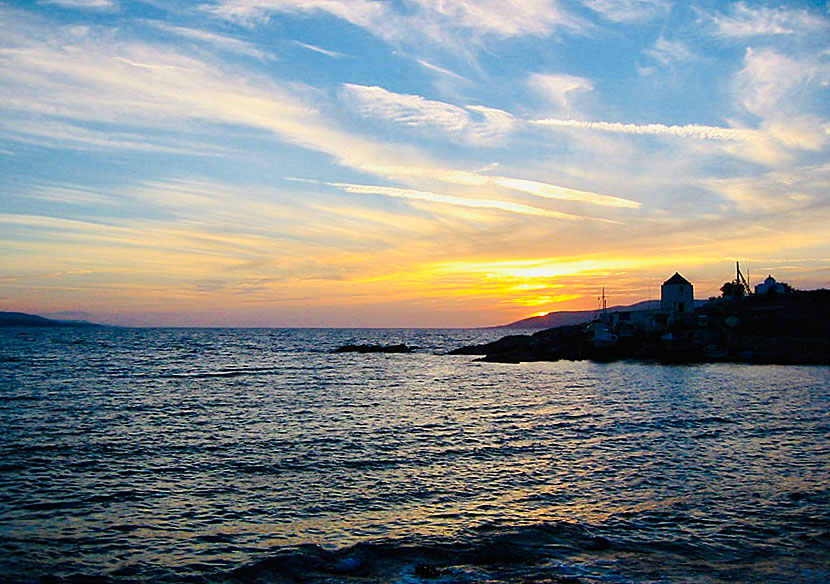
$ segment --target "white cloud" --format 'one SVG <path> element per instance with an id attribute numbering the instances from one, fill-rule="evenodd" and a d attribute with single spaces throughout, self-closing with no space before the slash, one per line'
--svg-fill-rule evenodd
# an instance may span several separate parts
<path id="1" fill-rule="evenodd" d="M 0 22 L 0 84 L 5 90 L 0 93 L 0 108 L 13 115 L 31 119 L 38 116 L 55 124 L 71 124 L 75 128 L 63 127 L 60 139 L 65 142 L 72 132 L 81 144 L 106 143 L 99 131 L 78 129 L 84 124 L 113 124 L 121 135 L 110 135 L 113 140 L 136 150 L 138 141 L 132 137 L 138 127 L 171 132 L 187 130 L 189 122 L 200 121 L 205 129 L 222 123 L 264 130 L 289 143 L 331 155 L 342 164 L 358 168 L 369 162 L 401 162 L 414 153 L 400 147 L 395 150 L 342 131 L 311 107 L 295 85 L 290 87 L 237 73 L 230 73 L 164 45 L 112 43 L 107 30 L 99 37 L 92 31 L 78 38 L 69 29 L 28 26 L 25 22 L 10 18 Z"/>
<path id="2" fill-rule="evenodd" d="M 464 81 L 468 81 L 466 78 L 454 72 L 421 59 L 414 59 L 418 64 L 427 69 L 456 79 Z"/>
<path id="3" fill-rule="evenodd" d="M 734 87 L 739 108 L 760 120 L 759 125 L 781 147 L 788 150 L 821 150 L 828 142 L 826 107 L 826 99 L 830 90 L 830 63 L 825 56 L 813 57 L 796 57 L 785 55 L 773 49 L 750 49 L 746 53 L 744 67 L 735 77 Z"/>
<path id="4" fill-rule="evenodd" d="M 82 150 L 122 150 L 171 153 L 178 154 L 215 156 L 229 153 L 226 149 L 167 136 L 156 138 L 136 132 L 111 131 L 107 132 L 83 127 L 79 125 L 59 121 L 16 116 L 8 118 L 0 118 L 0 129 L 13 139 L 20 142 Z"/>
<path id="5" fill-rule="evenodd" d="M 328 50 L 317 46 L 305 43 L 298 41 L 294 41 L 294 44 L 312 51 L 334 58 L 341 58 L 346 57 L 349 55 L 335 51 Z"/>
<path id="6" fill-rule="evenodd" d="M 752 177 L 742 177 L 726 179 L 710 179 L 702 181 L 705 187 L 733 201 L 745 212 L 783 213 L 799 209 L 811 209 L 816 217 L 830 214 L 830 203 L 827 199 L 826 193 L 830 192 L 830 164 L 816 166 L 800 167 L 789 170 L 779 170 Z"/>
<path id="7" fill-rule="evenodd" d="M 69 8 L 80 8 L 103 9 L 110 9 L 115 7 L 113 0 L 40 0 L 40 4 L 48 4 L 57 5 Z"/>
<path id="8" fill-rule="evenodd" d="M 400 180 L 407 179 L 427 179 L 466 187 L 485 188 L 498 188 L 531 195 L 547 199 L 561 200 L 603 206 L 621 208 L 639 208 L 641 203 L 624 198 L 561 186 L 539 181 L 505 176 L 491 176 L 477 172 L 453 169 L 429 167 L 385 167 L 378 165 L 371 165 L 365 169 L 379 175 L 383 175 Z"/>
<path id="9" fill-rule="evenodd" d="M 739 2 L 732 5 L 728 14 L 718 13 L 712 17 L 716 34 L 727 37 L 742 38 L 767 35 L 781 35 L 804 36 L 813 34 L 827 35 L 828 20 L 806 10 L 798 10 L 783 6 L 772 8 L 762 6 L 757 8 L 748 6 L 745 2 Z"/>
<path id="10" fill-rule="evenodd" d="M 372 29 L 385 22 L 391 25 L 391 16 L 386 3 L 370 0 L 218 0 L 214 3 L 203 5 L 206 9 L 224 18 L 250 23 L 267 19 L 271 13 L 297 13 L 295 14 L 322 12 L 331 14 L 362 28 Z"/>
<path id="11" fill-rule="evenodd" d="M 376 0 L 216 0 L 206 6 L 208 10 L 223 17 L 251 23 L 268 18 L 273 13 L 311 14 L 321 12 L 333 15 L 388 41 L 398 41 L 423 37 L 440 44 L 459 46 L 479 41 L 483 37 L 546 36 L 557 30 L 582 31 L 587 25 L 579 19 L 561 10 L 554 0 L 479 0 L 472 2 L 465 0 L 412 0 L 405 10 L 397 10 L 395 4 Z"/>
<path id="12" fill-rule="evenodd" d="M 671 3 L 667 0 L 584 0 L 584 3 L 591 9 L 608 19 L 615 22 L 625 22 L 645 20 L 653 18 L 661 14 L 667 13 L 671 8 Z"/>
<path id="13" fill-rule="evenodd" d="M 262 60 L 273 59 L 273 56 L 268 55 L 251 44 L 231 37 L 197 29 L 177 26 L 173 26 L 162 23 L 153 23 L 159 28 L 168 32 L 194 40 L 212 45 L 229 52 L 244 55 L 251 56 Z"/>
<path id="14" fill-rule="evenodd" d="M 506 201 L 487 199 L 462 197 L 432 192 L 383 186 L 361 185 L 342 183 L 326 183 L 333 186 L 344 189 L 347 193 L 360 194 L 373 194 L 419 201 L 480 209 L 490 209 L 514 213 L 570 220 L 582 220 L 587 218 L 579 216 Z"/>
<path id="15" fill-rule="evenodd" d="M 581 77 L 564 74 L 543 74 L 537 73 L 530 76 L 528 82 L 531 87 L 556 107 L 558 111 L 569 114 L 577 95 L 593 91 L 593 86 L 589 80 Z"/>
<path id="16" fill-rule="evenodd" d="M 78 39 L 62 28 L 27 27 L 23 22 L 8 21 L 0 25 L 7 46 L 0 49 L 0 85 L 8 89 L 0 94 L 0 108 L 14 116 L 45 122 L 40 136 L 61 145 L 72 139 L 85 147 L 142 149 L 153 140 L 141 141 L 141 131 L 174 133 L 188 131 L 194 121 L 204 130 L 220 124 L 265 130 L 284 142 L 332 156 L 340 164 L 394 181 L 412 183 L 416 190 L 433 181 L 464 187 L 476 182 L 511 193 L 615 207 L 635 207 L 639 204 L 612 196 L 508 177 L 492 177 L 451 168 L 430 160 L 416 149 L 374 141 L 342 130 L 309 105 L 298 87 L 286 86 L 237 72 L 232 74 L 164 45 L 112 44 L 109 30 L 100 39 L 93 30 Z M 478 144 L 502 136 L 511 130 L 515 121 L 509 113 L 483 106 L 460 107 L 412 95 L 395 94 L 384 89 L 353 85 L 344 88 L 367 113 L 416 127 L 432 127 Z M 99 129 L 107 123 L 114 129 L 106 132 Z M 12 130 L 35 132 L 18 126 Z"/>
<path id="17" fill-rule="evenodd" d="M 653 47 L 645 51 L 646 54 L 665 66 L 670 66 L 676 63 L 682 63 L 695 60 L 699 57 L 688 49 L 686 45 L 679 41 L 670 41 L 661 36 L 655 43 Z"/>
<path id="18" fill-rule="evenodd" d="M 527 193 L 544 198 L 572 201 L 612 207 L 637 209 L 641 206 L 639 202 L 619 197 L 554 185 L 538 181 L 505 177 L 492 177 L 492 183 L 502 187 Z"/>
<path id="19" fill-rule="evenodd" d="M 744 68 L 736 75 L 736 90 L 742 105 L 751 113 L 762 118 L 775 117 L 782 114 L 791 114 L 809 107 L 816 89 L 830 87 L 830 62 L 825 58 L 798 58 L 785 55 L 773 49 L 754 49 L 750 48 L 746 51 Z"/>
<path id="20" fill-rule="evenodd" d="M 504 37 L 531 35 L 536 36 L 546 36 L 558 28 L 577 30 L 582 29 L 582 24 L 561 10 L 553 0 L 479 0 L 472 2 L 465 0 L 413 0 L 414 4 L 421 8 L 421 17 L 439 27 L 450 29 L 467 29 L 485 35 L 489 34 Z"/>
<path id="21" fill-rule="evenodd" d="M 443 102 L 427 99 L 421 96 L 395 93 L 380 87 L 372 87 L 350 84 L 345 84 L 343 88 L 344 98 L 356 106 L 361 115 L 383 119 L 407 126 L 435 128 L 447 133 L 462 136 L 471 142 L 484 143 L 494 140 L 510 132 L 515 124 L 514 116 L 501 110 L 479 106 L 460 107 Z"/>
<path id="22" fill-rule="evenodd" d="M 682 126 L 658 124 L 625 124 L 617 122 L 594 122 L 565 119 L 543 119 L 532 122 L 537 125 L 558 128 L 572 128 L 622 134 L 665 136 L 688 137 L 705 140 L 754 140 L 764 137 L 764 133 L 756 130 L 737 128 L 729 128 L 691 124 Z"/>

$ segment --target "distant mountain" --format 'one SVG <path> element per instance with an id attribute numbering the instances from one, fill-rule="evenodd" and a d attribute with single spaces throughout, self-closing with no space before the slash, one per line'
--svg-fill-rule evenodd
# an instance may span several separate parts
<path id="1" fill-rule="evenodd" d="M 589 311 L 569 311 L 553 312 L 546 315 L 527 318 L 509 324 L 492 327 L 493 328 L 536 329 L 544 329 L 578 324 L 591 322 L 597 318 L 599 310 L 591 310 Z M 656 309 L 660 307 L 660 300 L 652 300 L 650 301 L 642 301 L 633 305 L 609 307 L 606 311 L 611 312 Z"/>
<path id="2" fill-rule="evenodd" d="M 0 328 L 5 327 L 76 327 L 103 326 L 97 324 L 81 321 L 55 320 L 36 315 L 17 312 L 6 312 L 0 311 Z"/>

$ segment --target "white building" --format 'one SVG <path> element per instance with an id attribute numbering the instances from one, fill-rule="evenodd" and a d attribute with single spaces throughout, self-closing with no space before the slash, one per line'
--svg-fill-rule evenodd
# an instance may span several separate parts
<path id="1" fill-rule="evenodd" d="M 784 283 L 778 283 L 770 274 L 762 284 L 755 285 L 755 294 L 764 294 L 775 293 L 782 294 L 788 292 L 788 286 Z"/>
<path id="2" fill-rule="evenodd" d="M 637 330 L 647 332 L 664 331 L 677 320 L 680 315 L 689 315 L 695 313 L 695 304 L 692 284 L 676 272 L 672 277 L 661 285 L 661 304 L 659 309 L 655 309 L 628 311 L 619 311 L 611 314 L 611 324 L 619 331 L 621 336 L 626 336 L 626 332 L 630 334 Z"/>
<path id="3" fill-rule="evenodd" d="M 661 309 L 678 314 L 693 314 L 695 310 L 693 287 L 691 283 L 676 272 L 673 276 L 663 283 L 661 287 Z"/>

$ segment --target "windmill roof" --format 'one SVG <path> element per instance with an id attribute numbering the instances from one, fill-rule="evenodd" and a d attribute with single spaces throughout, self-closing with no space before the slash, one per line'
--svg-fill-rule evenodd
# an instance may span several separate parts
<path id="1" fill-rule="evenodd" d="M 678 273 L 676 271 L 675 274 L 663 283 L 663 285 L 690 285 L 692 284 Z"/>

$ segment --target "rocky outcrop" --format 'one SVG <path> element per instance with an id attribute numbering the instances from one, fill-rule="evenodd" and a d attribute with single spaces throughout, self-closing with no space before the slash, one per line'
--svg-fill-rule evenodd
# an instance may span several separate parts
<path id="1" fill-rule="evenodd" d="M 714 299 L 698 308 L 694 315 L 685 315 L 674 322 L 668 330 L 655 332 L 635 331 L 620 332 L 615 343 L 596 347 L 593 336 L 585 325 L 564 326 L 541 331 L 531 335 L 511 335 L 490 343 L 456 349 L 449 354 L 481 355 L 481 361 L 516 363 L 526 361 L 587 360 L 601 361 L 630 360 L 666 363 L 706 363 L 719 361 L 766 364 L 811 364 L 830 365 L 830 290 L 814 290 L 777 296 L 757 295 L 737 300 Z"/>

